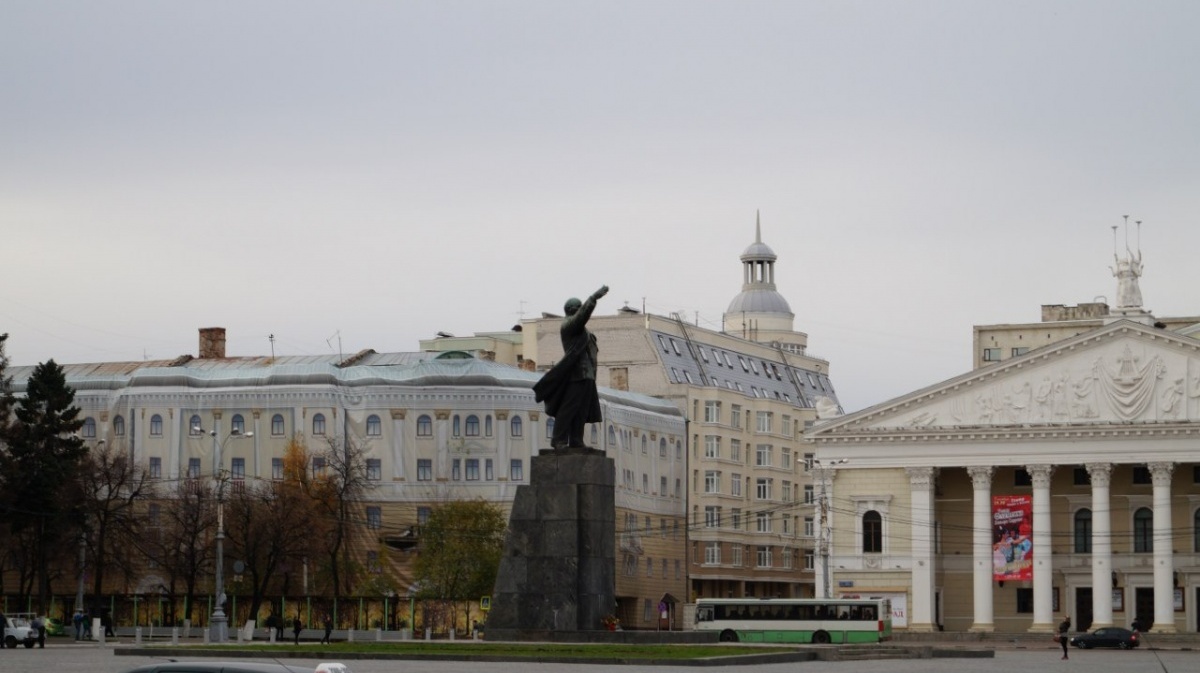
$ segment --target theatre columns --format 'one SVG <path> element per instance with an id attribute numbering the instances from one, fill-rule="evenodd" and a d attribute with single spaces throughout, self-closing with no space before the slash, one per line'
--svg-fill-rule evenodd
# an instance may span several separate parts
<path id="1" fill-rule="evenodd" d="M 1092 575 L 1093 621 L 1090 628 L 1108 627 L 1113 625 L 1112 580 L 1112 541 L 1110 484 L 1112 465 L 1107 463 L 1090 463 L 1085 466 L 1088 472 L 1092 486 Z"/>
<path id="2" fill-rule="evenodd" d="M 1054 466 L 1043 465 L 1029 465 L 1026 469 L 1030 476 L 1033 488 L 1033 499 L 1032 503 L 1033 515 L 1033 579 L 1034 619 L 1029 631 L 1034 632 L 1053 632 L 1055 627 L 1053 611 L 1053 575 L 1051 521 L 1050 484 Z"/>
<path id="3" fill-rule="evenodd" d="M 935 573 L 934 540 L 935 536 L 934 483 L 937 471 L 931 467 L 905 468 L 910 481 L 911 498 L 912 584 L 913 602 L 911 606 L 908 630 L 914 632 L 934 632 Z"/>
<path id="4" fill-rule="evenodd" d="M 973 576 L 974 622 L 969 630 L 973 632 L 994 632 L 993 607 L 993 568 L 992 539 L 993 533 L 991 487 L 991 481 L 995 469 L 991 466 L 977 466 L 966 468 L 973 485 Z"/>

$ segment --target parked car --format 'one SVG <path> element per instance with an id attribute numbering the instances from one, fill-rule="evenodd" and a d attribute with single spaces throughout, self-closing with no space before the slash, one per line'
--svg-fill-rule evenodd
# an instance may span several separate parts
<path id="1" fill-rule="evenodd" d="M 1122 649 L 1129 649 L 1137 647 L 1140 639 L 1138 633 L 1121 627 L 1107 627 L 1098 629 L 1090 633 L 1079 634 L 1070 639 L 1071 644 L 1082 649 L 1088 649 L 1094 647 L 1114 647 Z"/>
<path id="2" fill-rule="evenodd" d="M 201 661 L 191 661 L 189 662 L 165 662 L 143 665 L 126 671 L 125 673 L 350 673 L 349 667 L 339 663 L 321 663 L 315 669 L 304 666 L 276 663 Z"/>
<path id="3" fill-rule="evenodd" d="M 38 636 L 29 619 L 22 616 L 7 616 L 5 619 L 3 645 L 8 648 L 15 648 L 22 643 L 27 648 L 32 648 L 37 641 Z"/>

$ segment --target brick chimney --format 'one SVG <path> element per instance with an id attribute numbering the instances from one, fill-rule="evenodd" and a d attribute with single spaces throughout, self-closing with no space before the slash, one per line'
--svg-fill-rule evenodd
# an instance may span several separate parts
<path id="1" fill-rule="evenodd" d="M 199 328 L 199 358 L 209 358 L 216 359 L 225 358 L 226 336 L 226 329 L 222 327 Z"/>

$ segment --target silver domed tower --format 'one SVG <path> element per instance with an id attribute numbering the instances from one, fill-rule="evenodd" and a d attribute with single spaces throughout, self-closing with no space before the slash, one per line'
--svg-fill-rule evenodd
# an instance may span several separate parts
<path id="1" fill-rule="evenodd" d="M 793 331 L 794 316 L 787 301 L 776 289 L 775 276 L 775 263 L 778 257 L 769 246 L 762 242 L 760 218 L 756 215 L 756 240 L 739 256 L 743 266 L 743 289 L 730 303 L 723 320 L 723 331 L 751 340 L 776 344 L 794 352 L 803 352 L 807 336 Z"/>

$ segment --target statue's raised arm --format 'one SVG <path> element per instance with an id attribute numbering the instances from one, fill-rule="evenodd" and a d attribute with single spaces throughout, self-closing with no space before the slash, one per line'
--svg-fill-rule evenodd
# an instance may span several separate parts
<path id="1" fill-rule="evenodd" d="M 555 419 L 552 440 L 552 448 L 559 451 L 574 450 L 584 451 L 591 450 L 583 441 L 584 426 L 602 421 L 596 382 L 598 348 L 595 336 L 585 328 L 598 300 L 608 294 L 609 286 L 603 285 L 583 302 L 576 298 L 568 299 L 564 306 L 565 317 L 559 331 L 564 353 L 562 359 L 553 366 L 534 387 L 536 401 L 544 402 L 547 414 Z"/>

